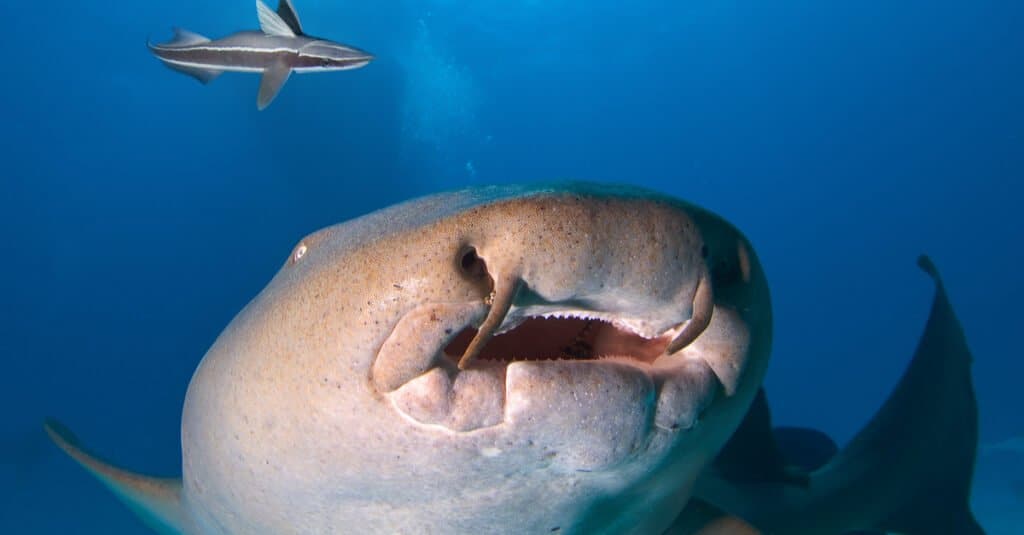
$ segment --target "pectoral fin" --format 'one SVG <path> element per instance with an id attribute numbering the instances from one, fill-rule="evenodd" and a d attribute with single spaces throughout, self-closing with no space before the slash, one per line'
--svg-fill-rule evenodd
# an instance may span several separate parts
<path id="1" fill-rule="evenodd" d="M 156 478 L 136 474 L 110 465 L 85 451 L 71 431 L 55 420 L 47 420 L 44 425 L 44 429 L 53 442 L 107 487 L 145 523 L 159 533 L 170 534 L 184 533 L 191 524 L 183 508 L 181 495 L 182 485 L 180 479 Z"/>
<path id="2" fill-rule="evenodd" d="M 290 67 L 283 63 L 276 63 L 271 67 L 264 71 L 259 90 L 257 104 L 258 109 L 262 111 L 272 102 L 288 79 L 292 71 Z"/>

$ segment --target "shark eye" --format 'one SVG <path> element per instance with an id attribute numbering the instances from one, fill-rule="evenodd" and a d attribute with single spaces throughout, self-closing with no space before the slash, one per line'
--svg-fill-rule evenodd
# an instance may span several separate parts
<path id="1" fill-rule="evenodd" d="M 307 245 L 304 243 L 300 243 L 293 252 L 291 257 L 291 261 L 293 264 L 299 262 L 306 253 L 308 249 Z"/>
<path id="2" fill-rule="evenodd" d="M 324 67 L 328 67 L 330 64 L 330 60 L 326 58 L 323 58 L 321 61 L 321 66 Z"/>

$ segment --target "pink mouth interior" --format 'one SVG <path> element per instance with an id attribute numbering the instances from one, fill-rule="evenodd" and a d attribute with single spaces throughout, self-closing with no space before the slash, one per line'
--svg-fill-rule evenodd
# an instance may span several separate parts
<path id="1" fill-rule="evenodd" d="M 496 336 L 487 343 L 478 358 L 482 360 L 509 362 L 525 360 L 591 360 L 609 357 L 626 357 L 650 364 L 662 354 L 670 341 L 668 337 L 649 339 L 619 328 L 608 322 L 596 319 L 531 317 L 527 319 L 514 329 Z M 466 327 L 444 349 L 445 356 L 456 363 L 478 331 L 474 327 Z"/>

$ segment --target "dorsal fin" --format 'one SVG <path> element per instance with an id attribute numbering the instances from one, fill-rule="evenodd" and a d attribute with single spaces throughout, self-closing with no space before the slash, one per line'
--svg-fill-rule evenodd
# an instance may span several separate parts
<path id="1" fill-rule="evenodd" d="M 154 478 L 133 473 L 113 466 L 86 452 L 79 444 L 78 440 L 70 430 L 55 420 L 49 419 L 44 423 L 44 429 L 53 442 L 107 487 L 145 523 L 157 532 L 168 534 L 177 534 L 187 532 L 191 524 L 182 506 L 181 490 L 182 491 L 181 479 Z"/>
<path id="2" fill-rule="evenodd" d="M 286 21 L 277 13 L 272 10 L 261 0 L 257 0 L 257 11 L 258 17 L 262 31 L 269 35 L 287 37 L 295 37 L 296 34 Z"/>
<path id="3" fill-rule="evenodd" d="M 304 35 L 299 18 L 295 9 L 290 0 L 280 0 L 277 13 L 284 22 L 290 27 L 294 34 L 299 35 Z"/>
<path id="4" fill-rule="evenodd" d="M 264 70 L 258 93 L 257 102 L 257 108 L 261 111 L 265 109 L 274 99 L 290 76 L 292 70 L 285 62 L 279 61 Z"/>
<path id="5" fill-rule="evenodd" d="M 182 28 L 175 27 L 173 29 L 174 35 L 171 41 L 163 45 L 165 46 L 187 46 L 201 44 L 210 42 L 209 38 Z"/>

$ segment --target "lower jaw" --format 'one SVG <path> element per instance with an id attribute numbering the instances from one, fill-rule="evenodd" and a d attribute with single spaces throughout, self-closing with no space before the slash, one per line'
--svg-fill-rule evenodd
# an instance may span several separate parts
<path id="1" fill-rule="evenodd" d="M 505 435 L 530 437 L 530 443 L 549 452 L 553 461 L 573 470 L 595 470 L 618 463 L 644 448 L 654 434 L 682 432 L 694 427 L 719 390 L 717 381 L 710 367 L 701 358 L 679 357 L 667 366 L 663 364 L 656 367 L 624 357 L 610 357 L 597 360 L 563 360 L 502 362 L 481 360 L 472 369 L 456 372 L 436 366 L 388 395 L 395 409 L 414 423 L 448 433 L 472 434 L 492 430 Z"/>

